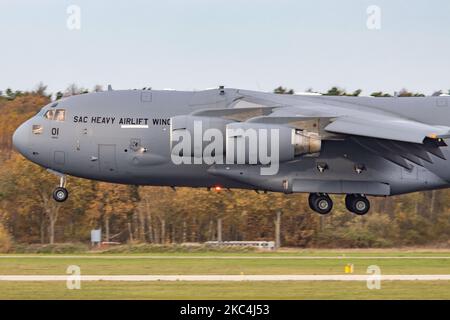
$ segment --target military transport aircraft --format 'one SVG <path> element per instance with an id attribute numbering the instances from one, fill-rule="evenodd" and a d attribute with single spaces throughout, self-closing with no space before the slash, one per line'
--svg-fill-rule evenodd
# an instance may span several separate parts
<path id="1" fill-rule="evenodd" d="M 60 186 L 52 193 L 55 200 L 61 202 L 67 200 L 66 175 L 124 184 L 218 188 L 238 188 L 289 193 L 309 193 L 309 203 L 312 209 L 321 214 L 328 214 L 334 205 L 328 194 L 346 194 L 345 203 L 348 210 L 358 215 L 366 214 L 371 206 L 366 196 L 388 196 L 417 191 L 450 187 L 450 150 L 445 142 L 450 136 L 450 97 L 345 97 L 314 95 L 283 95 L 220 87 L 213 89 L 193 92 L 144 90 L 111 90 L 68 97 L 51 103 L 17 129 L 13 137 L 14 146 L 22 155 L 60 177 Z"/>

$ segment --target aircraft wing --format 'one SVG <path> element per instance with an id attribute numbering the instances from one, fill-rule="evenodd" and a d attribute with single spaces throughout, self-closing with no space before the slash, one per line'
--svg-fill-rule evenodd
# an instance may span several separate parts
<path id="1" fill-rule="evenodd" d="M 444 138 L 448 138 L 450 133 L 450 128 L 448 127 L 433 126 L 414 121 L 404 119 L 384 117 L 380 119 L 371 119 L 347 116 L 337 118 L 324 128 L 326 131 L 331 132 L 359 136 L 415 143 L 421 144 L 428 138 L 433 139 Z"/>
<path id="2" fill-rule="evenodd" d="M 354 104 L 305 96 L 279 95 L 249 91 L 239 90 L 234 102 L 234 106 L 227 109 L 218 109 L 198 110 L 194 114 L 200 116 L 221 117 L 239 121 L 273 124 L 284 124 L 301 129 L 308 122 L 316 122 L 316 126 L 323 132 L 331 135 L 335 134 L 353 140 L 366 149 L 388 160 L 406 168 L 411 168 L 406 159 L 421 166 L 423 161 L 432 162 L 430 154 L 440 158 L 445 159 L 440 147 L 447 146 L 443 139 L 450 138 L 450 127 L 431 125 L 405 118 L 390 112 Z M 246 107 L 241 107 L 241 101 L 251 104 Z"/>
<path id="3" fill-rule="evenodd" d="M 413 143 L 423 144 L 426 139 L 444 139 L 450 137 L 450 127 L 444 126 L 435 126 L 404 118 L 392 113 L 353 104 L 347 104 L 340 102 L 312 99 L 305 96 L 279 95 L 249 91 L 239 90 L 239 94 L 234 103 L 234 107 L 225 109 L 209 109 L 196 111 L 193 115 L 226 118 L 231 120 L 271 124 L 287 124 L 295 127 L 297 122 L 302 122 L 310 120 L 320 120 L 326 124 L 323 129 L 328 132 L 352 136 L 359 136 Z M 251 104 L 247 107 L 242 107 L 240 102 L 247 102 Z"/>

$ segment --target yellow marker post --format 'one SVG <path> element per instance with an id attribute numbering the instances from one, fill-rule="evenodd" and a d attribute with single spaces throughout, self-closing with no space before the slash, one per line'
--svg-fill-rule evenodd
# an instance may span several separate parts
<path id="1" fill-rule="evenodd" d="M 354 265 L 352 264 L 347 264 L 344 268 L 344 272 L 347 274 L 352 274 L 354 270 Z"/>

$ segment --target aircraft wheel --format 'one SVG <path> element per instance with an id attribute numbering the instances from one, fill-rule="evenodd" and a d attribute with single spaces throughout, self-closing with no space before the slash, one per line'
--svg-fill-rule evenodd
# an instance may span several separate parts
<path id="1" fill-rule="evenodd" d="M 346 194 L 345 200 L 345 204 L 348 211 L 353 212 L 353 209 L 352 204 L 354 200 L 355 196 L 354 194 L 348 194 L 347 196 Z"/>
<path id="2" fill-rule="evenodd" d="M 316 193 L 311 193 L 308 198 L 308 202 L 311 209 L 314 210 L 314 206 L 313 204 L 317 195 Z"/>
<path id="3" fill-rule="evenodd" d="M 62 202 L 66 201 L 68 197 L 68 193 L 67 189 L 66 189 L 62 187 L 57 187 L 53 192 L 53 199 L 58 202 Z"/>
<path id="4" fill-rule="evenodd" d="M 324 194 L 317 194 L 313 193 L 315 194 L 310 194 L 309 199 L 309 204 L 312 210 L 313 210 L 318 213 L 323 215 L 327 214 L 331 211 L 333 207 L 333 203 L 331 198 L 328 195 Z"/>
<path id="5" fill-rule="evenodd" d="M 358 215 L 365 215 L 370 209 L 370 203 L 368 199 L 364 196 L 360 195 L 347 195 L 346 199 L 346 205 L 348 210 Z"/>

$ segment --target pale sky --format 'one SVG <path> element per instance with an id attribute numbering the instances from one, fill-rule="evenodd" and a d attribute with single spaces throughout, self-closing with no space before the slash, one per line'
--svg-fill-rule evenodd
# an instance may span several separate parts
<path id="1" fill-rule="evenodd" d="M 151 87 L 155 89 L 171 88 L 181 90 L 196 90 L 223 85 L 230 87 L 269 91 L 280 85 L 302 91 L 310 87 L 321 92 L 335 85 L 351 91 L 361 88 L 366 95 L 379 90 L 394 92 L 404 88 L 429 94 L 439 89 L 450 90 L 450 1 L 446 0 L 313 0 L 306 1 L 292 0 L 114 0 L 0 0 L 0 91 L 9 88 L 24 90 L 32 89 L 41 81 L 49 86 L 49 92 L 64 90 L 71 82 L 90 89 L 96 84 L 111 85 L 116 89 Z M 70 30 L 67 26 L 67 7 L 76 4 L 81 10 L 81 30 Z M 367 29 L 367 8 L 376 4 L 381 10 L 381 30 Z"/>

